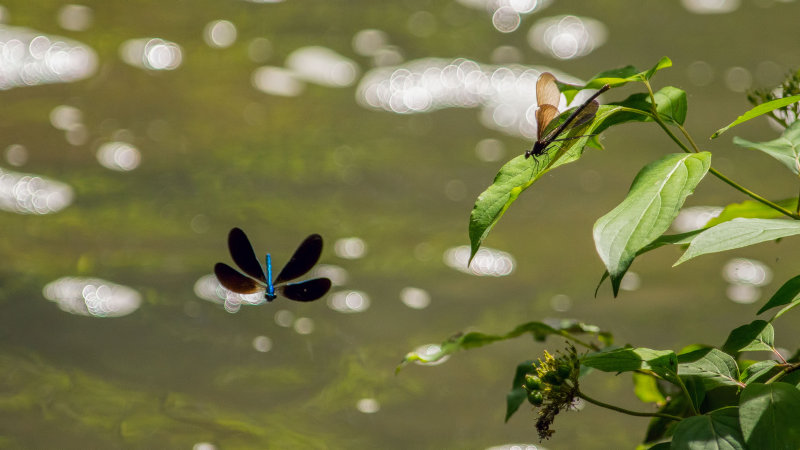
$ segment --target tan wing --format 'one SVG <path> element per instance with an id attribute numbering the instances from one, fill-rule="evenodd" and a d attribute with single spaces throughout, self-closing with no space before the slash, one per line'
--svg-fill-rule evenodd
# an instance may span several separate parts
<path id="1" fill-rule="evenodd" d="M 536 112 L 537 128 L 537 139 L 542 140 L 545 130 L 551 121 L 556 118 L 559 114 L 557 107 L 551 104 L 545 104 L 540 106 Z"/>
<path id="2" fill-rule="evenodd" d="M 557 107 L 560 102 L 560 95 L 561 95 L 556 83 L 556 78 L 551 73 L 545 72 L 542 73 L 537 81 L 536 88 L 536 93 L 537 103 L 540 107 L 546 104 L 552 105 Z"/>
<path id="3" fill-rule="evenodd" d="M 599 103 L 595 100 L 586 105 L 576 116 L 573 122 L 570 126 L 571 128 L 575 128 L 592 120 L 594 117 L 599 107 Z"/>

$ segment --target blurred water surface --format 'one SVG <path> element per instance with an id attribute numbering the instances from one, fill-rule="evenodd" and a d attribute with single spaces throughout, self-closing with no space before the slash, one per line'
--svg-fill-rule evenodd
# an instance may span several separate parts
<path id="1" fill-rule="evenodd" d="M 396 377 L 393 369 L 407 351 L 435 344 L 465 328 L 501 334 L 522 321 L 575 317 L 614 331 L 620 343 L 672 349 L 693 342 L 722 343 L 727 329 L 749 320 L 760 299 L 795 272 L 793 242 L 705 257 L 672 269 L 677 253 L 666 249 L 636 263 L 617 301 L 605 290 L 592 298 L 602 270 L 591 241 L 591 223 L 620 201 L 638 168 L 665 152 L 677 151 L 653 126 L 633 125 L 606 133 L 604 153 L 590 150 L 582 160 L 548 175 L 516 203 L 493 232 L 471 270 L 464 268 L 467 220 L 474 198 L 488 185 L 503 162 L 527 150 L 535 133 L 533 85 L 543 69 L 571 82 L 629 63 L 644 68 L 669 55 L 676 65 L 653 78 L 656 86 L 676 85 L 689 91 L 689 129 L 701 140 L 748 108 L 742 91 L 776 82 L 798 63 L 797 3 L 790 1 L 575 2 L 478 0 L 377 2 L 367 1 L 90 1 L 84 2 L 11 0 L 0 4 L 0 418 L 0 448 L 510 448 L 512 442 L 538 445 L 532 416 L 525 407 L 504 425 L 505 399 L 517 362 L 536 358 L 545 346 L 522 339 L 455 356 L 435 367 L 408 367 Z M 215 261 L 228 262 L 226 235 L 233 225 L 247 230 L 259 255 L 270 251 L 279 267 L 308 233 L 321 233 L 327 243 L 316 275 L 331 277 L 335 286 L 325 299 L 307 305 L 233 294 L 221 288 L 210 273 Z M 589 405 L 580 413 L 563 413 L 546 448 L 629 448 L 639 441 L 647 420 L 609 414 Z M 776 170 L 772 163 L 730 145 L 730 136 L 708 144 L 721 168 L 770 197 L 796 192 L 790 176 L 763 179 L 758 170 Z M 743 198 L 710 178 L 691 200 L 682 228 L 702 220 L 694 217 Z M 594 397 L 644 410 L 630 394 L 630 379 L 604 377 L 585 381 Z M 775 137 L 764 123 L 740 128 L 750 141 Z M 625 96 L 613 90 L 604 101 Z"/>

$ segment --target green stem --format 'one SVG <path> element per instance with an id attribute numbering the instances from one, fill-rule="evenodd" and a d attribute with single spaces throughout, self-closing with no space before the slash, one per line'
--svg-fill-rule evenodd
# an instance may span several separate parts
<path id="1" fill-rule="evenodd" d="M 788 364 L 784 367 L 777 373 L 775 375 L 765 382 L 765 384 L 770 384 L 777 381 L 788 373 L 789 373 L 800 368 L 800 363 L 791 363 L 793 364 Z"/>
<path id="2" fill-rule="evenodd" d="M 674 379 L 677 383 L 681 389 L 684 395 L 685 395 L 694 415 L 700 415 L 700 414 L 693 402 L 688 390 L 683 382 L 677 374 L 676 372 L 674 375 Z"/>
<path id="3" fill-rule="evenodd" d="M 724 182 L 755 200 L 760 202 L 774 209 L 787 216 L 797 220 L 800 219 L 800 214 L 791 211 L 776 204 L 740 185 L 736 183 L 715 169 L 711 168 L 708 171 Z"/>
<path id="4" fill-rule="evenodd" d="M 796 214 L 800 215 L 800 192 L 798 192 L 798 197 L 797 201 Z"/>
<path id="5" fill-rule="evenodd" d="M 644 417 L 661 417 L 670 420 L 679 421 L 683 419 L 680 417 L 663 413 L 654 413 L 638 412 L 629 410 L 602 402 L 591 398 L 578 390 L 577 396 L 582 399 L 588 402 L 604 408 L 610 409 L 628 415 Z"/>

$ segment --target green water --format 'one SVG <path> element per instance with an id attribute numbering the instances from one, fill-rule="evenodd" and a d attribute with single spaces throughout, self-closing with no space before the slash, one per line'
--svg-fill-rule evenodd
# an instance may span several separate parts
<path id="1" fill-rule="evenodd" d="M 483 126 L 477 108 L 448 108 L 424 114 L 398 114 L 361 107 L 356 99 L 358 82 L 375 60 L 353 50 L 352 39 L 361 29 L 381 29 L 402 60 L 466 58 L 489 66 L 498 46 L 516 47 L 520 65 L 544 66 L 586 79 L 600 70 L 631 64 L 644 68 L 669 55 L 675 65 L 654 77 L 655 86 L 675 85 L 689 91 L 688 129 L 716 155 L 714 164 L 770 198 L 796 193 L 796 182 L 770 161 L 733 146 L 728 135 L 710 144 L 705 138 L 749 107 L 743 95 L 726 87 L 726 72 L 739 66 L 752 75 L 753 85 L 780 80 L 783 72 L 798 65 L 797 2 L 748 1 L 730 14 L 696 15 L 675 2 L 563 1 L 524 17 L 518 31 L 500 34 L 486 11 L 451 1 L 336 1 L 257 4 L 240 1 L 87 1 L 92 21 L 86 29 L 71 31 L 59 26 L 59 12 L 67 1 L 5 1 L 5 24 L 78 41 L 97 53 L 97 69 L 85 80 L 0 90 L 0 149 L 22 144 L 27 159 L 18 167 L 0 160 L 1 169 L 38 175 L 70 185 L 75 198 L 64 210 L 44 215 L 0 212 L 0 448 L 188 448 L 204 442 L 222 448 L 483 448 L 511 443 L 539 443 L 527 406 L 504 425 L 505 399 L 517 362 L 537 357 L 545 346 L 523 339 L 457 355 L 437 367 L 410 366 L 395 377 L 394 368 L 406 352 L 468 328 L 501 334 L 520 322 L 572 316 L 614 331 L 618 343 L 672 349 L 692 342 L 721 343 L 730 327 L 750 321 L 759 304 L 738 305 L 727 300 L 720 268 L 733 256 L 757 258 L 772 268 L 774 280 L 763 292 L 770 293 L 797 270 L 793 241 L 702 258 L 672 269 L 678 251 L 656 252 L 634 265 L 643 286 L 614 300 L 606 289 L 592 298 L 602 269 L 591 242 L 591 224 L 620 201 L 638 168 L 666 152 L 678 151 L 653 125 L 635 124 L 607 132 L 604 152 L 589 151 L 581 161 L 553 172 L 520 198 L 485 243 L 514 256 L 515 272 L 505 277 L 473 277 L 444 265 L 442 255 L 452 247 L 468 244 L 466 225 L 474 199 L 489 184 L 504 161 L 527 150 L 531 141 Z M 349 277 L 333 291 L 360 291 L 370 300 L 368 310 L 341 314 L 322 301 L 300 305 L 284 300 L 231 312 L 196 295 L 194 285 L 219 261 L 230 262 L 225 239 L 233 225 L 247 230 L 259 254 L 269 251 L 279 266 L 306 235 L 319 232 L 327 241 L 321 262 L 343 268 Z M 250 78 L 260 66 L 282 67 L 293 50 L 321 45 L 352 61 L 358 72 L 351 85 L 333 88 L 308 82 L 296 96 L 271 95 L 254 88 Z M 68 276 L 101 278 L 132 288 L 142 296 L 139 308 L 124 317 L 102 318 L 66 313 L 42 294 L 44 285 Z M 589 405 L 580 413 L 562 413 L 547 448 L 630 448 L 641 440 L 647 420 L 608 413 Z M 529 28 L 540 19 L 564 14 L 593 18 L 607 26 L 607 41 L 585 57 L 562 61 L 533 50 L 526 41 Z M 176 70 L 148 70 L 122 62 L 119 48 L 128 40 L 155 37 L 180 44 L 182 59 Z M 629 377 L 587 378 L 584 388 L 598 398 L 646 411 L 631 395 Z M 100 146 L 111 141 L 127 141 L 140 151 L 140 163 L 131 171 L 108 170 L 95 157 Z M 710 177 L 688 203 L 718 206 L 744 198 Z M 229 20 L 237 29 L 236 40 L 227 48 L 212 48 L 203 40 L 205 26 L 215 20 Z M 83 128 L 76 138 L 53 126 L 50 113 L 61 104 L 79 109 Z M 333 243 L 349 236 L 363 239 L 367 253 L 355 260 L 337 256 Z M 506 151 L 501 159 L 487 162 L 476 157 L 475 147 L 483 139 L 496 139 Z M 399 298 L 405 287 L 424 289 L 432 300 L 426 309 L 410 309 Z M 762 123 L 743 126 L 734 133 L 755 141 L 776 136 Z M 714 71 L 710 84 L 696 85 L 687 67 L 700 60 Z M 571 310 L 553 311 L 550 300 L 559 293 L 571 298 Z M 274 319 L 280 310 L 307 325 L 282 327 Z M 256 351 L 253 341 L 265 335 L 272 347 Z M 626 95 L 612 91 L 606 102 Z"/>

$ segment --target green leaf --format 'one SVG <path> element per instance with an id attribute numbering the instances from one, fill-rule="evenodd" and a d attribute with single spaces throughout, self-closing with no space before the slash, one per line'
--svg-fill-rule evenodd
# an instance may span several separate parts
<path id="1" fill-rule="evenodd" d="M 709 228 L 718 224 L 729 221 L 735 218 L 763 218 L 768 219 L 785 217 L 785 215 L 773 208 L 755 200 L 747 200 L 747 201 L 727 205 L 719 215 L 711 219 L 705 224 L 704 228 Z M 775 202 L 778 205 L 788 210 L 795 210 L 797 205 L 797 198 L 791 198 Z"/>
<path id="2" fill-rule="evenodd" d="M 756 314 L 760 314 L 772 308 L 789 304 L 796 305 L 800 300 L 800 275 L 799 275 L 792 278 L 782 285 L 778 290 Z M 778 315 L 775 316 L 777 319 Z"/>
<path id="3" fill-rule="evenodd" d="M 626 122 L 633 121 L 649 122 L 654 120 L 652 116 L 652 105 L 650 96 L 646 93 L 635 93 L 622 101 L 609 103 L 609 105 L 622 106 L 626 109 L 617 114 L 614 118 L 603 124 L 596 132 L 601 132 L 607 127 L 614 125 L 616 121 Z M 687 108 L 687 101 L 685 91 L 671 86 L 667 86 L 656 92 L 654 96 L 656 100 L 657 110 L 661 118 L 672 123 L 684 124 Z"/>
<path id="4" fill-rule="evenodd" d="M 739 352 L 746 351 L 774 351 L 774 330 L 771 324 L 762 320 L 756 320 L 748 324 L 738 327 L 731 332 L 722 347 L 722 350 L 729 354 L 734 355 Z"/>
<path id="5" fill-rule="evenodd" d="M 733 143 L 740 146 L 759 150 L 773 157 L 786 166 L 793 174 L 799 174 L 797 157 L 800 152 L 800 121 L 796 121 L 784 130 L 780 138 L 768 142 L 754 143 L 738 137 L 733 138 Z"/>
<path id="6" fill-rule="evenodd" d="M 787 97 L 774 100 L 758 105 L 737 118 L 734 122 L 716 131 L 710 138 L 714 139 L 729 129 L 737 125 L 770 112 L 776 109 L 781 108 L 793 103 L 800 101 L 800 95 Z"/>
<path id="7" fill-rule="evenodd" d="M 666 379 L 672 379 L 677 370 L 677 358 L 674 352 L 667 350 L 662 351 L 643 348 L 621 348 L 608 351 L 587 354 L 581 360 L 581 364 L 606 372 L 623 372 L 639 370 L 649 370 Z"/>
<path id="8" fill-rule="evenodd" d="M 683 125 L 686 117 L 688 105 L 685 91 L 674 87 L 669 86 L 660 90 L 654 94 L 659 115 L 671 122 Z"/>
<path id="9" fill-rule="evenodd" d="M 470 215 L 469 232 L 471 247 L 470 262 L 489 233 L 505 212 L 524 190 L 528 188 L 545 173 L 561 165 L 569 163 L 579 159 L 589 138 L 583 137 L 578 139 L 556 142 L 551 146 L 546 154 L 537 158 L 526 158 L 522 155 L 517 156 L 504 165 L 497 174 L 491 186 L 478 196 Z M 573 129 L 567 136 L 576 136 L 592 134 L 597 127 L 620 110 L 620 108 L 606 105 L 601 105 L 594 119 L 586 128 Z"/>
<path id="10" fill-rule="evenodd" d="M 645 403 L 651 403 L 664 404 L 667 400 L 658 388 L 657 379 L 651 375 L 633 372 L 634 392 L 639 400 Z"/>
<path id="11" fill-rule="evenodd" d="M 560 84 L 560 90 L 565 96 L 568 103 L 572 101 L 577 93 L 581 90 L 586 89 L 598 89 L 607 84 L 612 87 L 621 86 L 631 82 L 641 81 L 650 79 L 654 73 L 661 69 L 671 67 L 672 63 L 669 58 L 663 57 L 656 65 L 646 71 L 639 72 L 632 66 L 627 66 L 598 73 L 582 86 L 575 86 L 564 84 Z"/>
<path id="12" fill-rule="evenodd" d="M 705 254 L 719 252 L 752 245 L 766 241 L 774 240 L 793 235 L 800 234 L 800 221 L 777 219 L 757 219 L 737 218 L 715 226 L 706 230 L 694 238 L 686 251 L 673 266 L 676 266 L 692 258 Z"/>
<path id="13" fill-rule="evenodd" d="M 527 392 L 524 387 L 525 377 L 527 374 L 535 371 L 534 361 L 528 360 L 518 365 L 516 369 L 514 379 L 512 383 L 512 387 L 510 391 L 507 395 L 507 409 L 505 417 L 505 423 L 517 411 L 520 406 L 527 398 Z"/>
<path id="14" fill-rule="evenodd" d="M 669 227 L 677 215 L 687 196 L 691 194 L 698 183 L 706 174 L 710 166 L 710 153 L 703 152 L 695 154 L 670 154 L 644 167 L 637 175 L 625 200 L 610 212 L 596 221 L 593 231 L 596 248 L 610 275 L 615 297 L 618 292 L 621 279 L 639 251 L 662 235 Z"/>
<path id="15" fill-rule="evenodd" d="M 508 333 L 500 335 L 495 335 L 478 332 L 458 333 L 452 336 L 440 345 L 440 350 L 433 354 L 421 354 L 415 351 L 407 353 L 396 369 L 396 373 L 409 363 L 417 361 L 425 363 L 435 362 L 450 354 L 463 349 L 465 350 L 484 346 L 496 342 L 515 338 L 525 334 L 530 334 L 538 341 L 543 341 L 550 335 L 568 336 L 572 334 L 595 334 L 600 340 L 609 339 L 610 333 L 602 332 L 598 327 L 571 320 L 564 320 L 557 324 L 546 324 L 542 322 L 527 322 L 516 327 Z"/>
<path id="16" fill-rule="evenodd" d="M 765 360 L 763 361 L 759 361 L 747 367 L 742 373 L 740 378 L 745 384 L 749 384 L 758 381 L 760 377 L 764 377 L 774 370 L 778 363 L 774 360 Z"/>
<path id="17" fill-rule="evenodd" d="M 747 386 L 741 393 L 739 410 L 741 430 L 749 449 L 779 449 L 796 450 L 800 444 L 800 422 L 797 418 L 797 413 L 800 409 L 800 390 L 789 384 L 778 382 L 769 384 L 754 383 Z"/>
<path id="18" fill-rule="evenodd" d="M 728 354 L 714 348 L 707 348 L 684 354 L 678 356 L 678 374 L 683 378 L 696 378 L 701 380 L 706 390 L 710 390 L 719 386 L 730 385 L 743 386 L 739 381 L 739 376 L 738 367 L 735 360 Z"/>
<path id="19" fill-rule="evenodd" d="M 671 449 L 708 450 L 746 450 L 739 422 L 738 407 L 726 407 L 704 415 L 690 417 L 680 421 L 675 429 L 671 445 Z"/>

